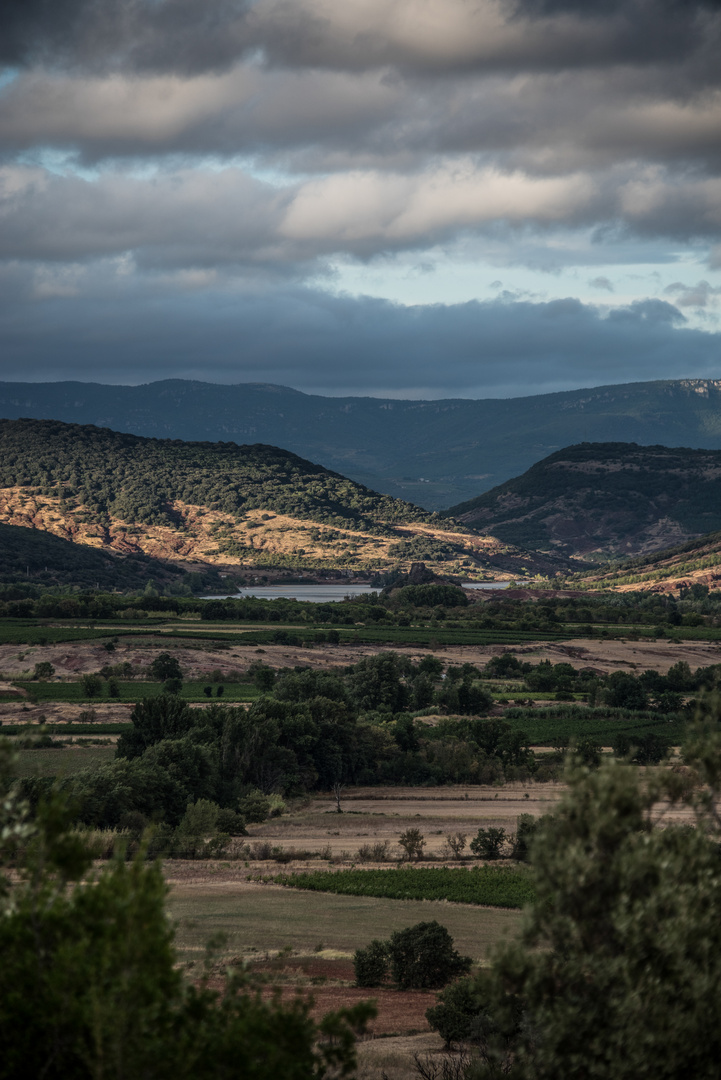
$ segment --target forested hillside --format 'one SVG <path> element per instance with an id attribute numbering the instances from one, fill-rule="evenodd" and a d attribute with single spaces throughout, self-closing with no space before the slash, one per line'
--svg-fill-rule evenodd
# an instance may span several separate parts
<path id="1" fill-rule="evenodd" d="M 94 427 L 28 419 L 0 422 L 0 521 L 46 531 L 81 544 L 203 566 L 220 564 L 292 569 L 344 568 L 365 571 L 381 571 L 420 560 L 456 573 L 493 569 L 517 573 L 568 566 L 564 560 L 533 560 L 490 537 L 475 536 L 473 531 L 444 521 L 408 503 L 382 495 L 286 451 L 261 444 L 247 446 L 148 439 Z"/>
<path id="2" fill-rule="evenodd" d="M 582 443 L 552 454 L 520 476 L 448 511 L 465 523 L 490 532 L 507 542 L 538 550 L 553 550 L 571 556 L 602 558 L 653 552 L 721 528 L 721 451 L 674 449 L 662 446 L 641 447 L 633 443 Z"/>
<path id="3" fill-rule="evenodd" d="M 170 503 L 179 501 L 238 516 L 251 509 L 270 509 L 282 514 L 356 528 L 371 529 L 381 523 L 430 520 L 429 515 L 410 504 L 378 494 L 339 475 L 275 447 L 262 445 L 239 446 L 234 443 L 186 443 L 179 440 L 148 439 L 89 426 L 23 419 L 16 421 L 0 421 L 0 487 L 36 488 L 42 495 L 59 497 L 66 505 L 72 501 L 100 519 L 105 515 L 139 523 L 177 525 Z"/>
<path id="4" fill-rule="evenodd" d="M 581 441 L 634 441 L 641 444 L 721 448 L 721 385 L 717 380 L 689 379 L 616 385 L 502 400 L 446 399 L 427 401 L 348 397 L 329 398 L 301 393 L 287 387 L 259 384 L 224 386 L 188 380 L 165 380 L 141 386 L 107 386 L 90 383 L 0 383 L 0 416 L 47 418 L 164 438 L 231 440 L 238 443 L 266 443 L 285 448 L 374 488 L 431 509 L 442 509 L 487 490 L 519 474 L 549 454 Z"/>

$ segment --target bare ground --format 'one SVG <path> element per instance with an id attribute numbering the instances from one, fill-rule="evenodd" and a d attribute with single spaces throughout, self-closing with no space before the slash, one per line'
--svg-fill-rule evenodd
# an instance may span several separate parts
<path id="1" fill-rule="evenodd" d="M 37 662 L 50 661 L 59 677 L 70 678 L 97 671 L 108 663 L 130 662 L 136 670 L 146 668 L 160 651 L 172 651 L 190 678 L 202 677 L 214 669 L 220 670 L 226 678 L 230 672 L 244 673 L 252 662 L 262 658 L 263 662 L 275 668 L 303 665 L 313 668 L 348 666 L 366 656 L 385 651 L 395 651 L 419 660 L 428 655 L 430 650 L 413 646 L 397 646 L 361 644 L 317 644 L 312 647 L 269 645 L 263 647 L 236 645 L 219 648 L 211 642 L 180 643 L 177 639 L 162 640 L 162 630 L 148 627 L 148 635 L 156 637 L 154 641 L 119 640 L 114 651 L 109 654 L 101 643 L 83 642 L 30 646 L 0 645 L 0 678 L 17 678 L 31 674 Z M 436 646 L 432 651 L 451 664 L 468 662 L 481 666 L 494 656 L 509 652 L 533 663 L 548 659 L 555 663 L 566 662 L 577 668 L 591 667 L 603 672 L 652 669 L 664 673 L 680 659 L 686 660 L 692 669 L 721 662 L 721 643 L 699 642 L 606 640 L 590 638 L 564 642 L 521 645 Z M 250 634 L 260 627 L 245 627 Z M 232 632 L 239 633 L 238 627 L 232 627 Z"/>

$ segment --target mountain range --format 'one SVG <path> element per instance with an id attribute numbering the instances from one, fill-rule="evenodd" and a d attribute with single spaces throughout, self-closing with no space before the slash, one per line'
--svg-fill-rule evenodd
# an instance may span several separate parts
<path id="1" fill-rule="evenodd" d="M 711 449 L 721 449 L 721 380 L 688 379 L 616 385 L 510 399 L 415 401 L 356 397 L 332 398 L 305 394 L 287 387 L 259 384 L 222 385 L 171 379 L 140 386 L 115 386 L 76 382 L 38 383 L 0 383 L 0 415 L 10 419 L 26 417 L 95 425 L 146 437 L 272 444 L 379 491 L 436 511 L 470 499 L 518 475 L 543 458 L 567 446 L 583 442 L 630 442 Z"/>

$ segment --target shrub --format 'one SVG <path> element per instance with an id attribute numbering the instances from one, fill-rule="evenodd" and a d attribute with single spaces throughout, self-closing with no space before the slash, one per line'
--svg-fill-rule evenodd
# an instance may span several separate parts
<path id="1" fill-rule="evenodd" d="M 388 976 L 390 963 L 389 948 L 388 942 L 375 939 L 364 949 L 359 949 L 354 953 L 353 961 L 357 985 L 361 987 L 377 987 L 386 980 Z"/>
<path id="2" fill-rule="evenodd" d="M 442 987 L 460 975 L 467 974 L 472 964 L 471 957 L 462 957 L 453 947 L 453 941 L 447 929 L 434 920 L 430 922 L 423 922 L 392 934 L 389 943 L 389 950 L 392 974 L 395 981 L 401 989 L 433 989 Z"/>
<path id="3" fill-rule="evenodd" d="M 529 851 L 530 845 L 537 828 L 537 821 L 532 814 L 521 814 L 517 820 L 517 825 L 516 832 L 512 839 L 513 843 L 512 852 L 512 858 L 522 861 L 527 861 L 529 857 Z"/>
<path id="4" fill-rule="evenodd" d="M 405 853 L 405 857 L 409 860 L 413 858 L 419 859 L 422 857 L 425 844 L 425 840 L 419 829 L 415 828 L 409 828 L 399 837 L 399 843 Z"/>
<path id="5" fill-rule="evenodd" d="M 465 833 L 458 832 L 454 834 L 449 834 L 446 836 L 446 840 L 448 847 L 456 859 L 460 859 L 462 857 L 462 853 L 466 846 L 467 836 Z"/>
<path id="6" fill-rule="evenodd" d="M 219 832 L 227 834 L 231 836 L 238 836 L 247 835 L 246 824 L 244 817 L 232 809 L 224 808 L 219 811 L 216 823 L 216 827 Z"/>
<path id="7" fill-rule="evenodd" d="M 35 680 L 51 678 L 55 671 L 54 665 L 47 661 L 43 661 L 35 664 L 33 679 Z"/>

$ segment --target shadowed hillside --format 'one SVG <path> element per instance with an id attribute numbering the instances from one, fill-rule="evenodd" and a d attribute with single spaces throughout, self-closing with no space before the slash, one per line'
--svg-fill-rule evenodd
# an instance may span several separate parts
<path id="1" fill-rule="evenodd" d="M 599 559 L 653 552 L 721 528 L 721 451 L 671 449 L 662 446 L 642 447 L 632 443 L 582 443 L 549 456 L 522 475 L 448 511 L 468 525 L 488 531 L 509 543 L 537 550 L 551 550 L 570 556 Z"/>

